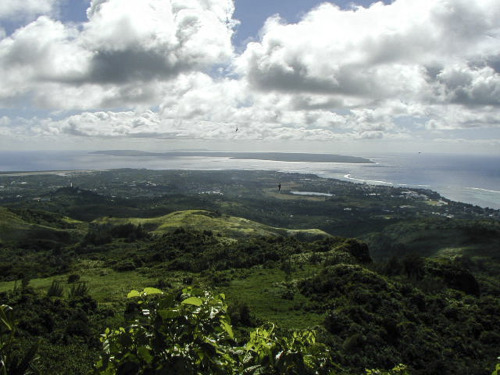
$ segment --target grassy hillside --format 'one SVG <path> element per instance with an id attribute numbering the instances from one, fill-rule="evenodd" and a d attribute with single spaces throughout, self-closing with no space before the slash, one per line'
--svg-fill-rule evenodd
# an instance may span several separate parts
<path id="1" fill-rule="evenodd" d="M 173 231 L 178 228 L 184 228 L 188 230 L 206 231 L 210 231 L 223 237 L 238 238 L 249 236 L 295 236 L 312 239 L 330 236 L 326 232 L 316 229 L 305 229 L 299 230 L 279 228 L 273 227 L 243 218 L 212 212 L 205 210 L 183 210 L 159 217 L 149 218 L 114 218 L 106 217 L 97 219 L 93 221 L 94 224 L 115 226 L 127 224 L 141 225 L 148 231 L 155 235 L 161 235 Z"/>
<path id="2" fill-rule="evenodd" d="M 0 243 L 18 240 L 24 238 L 26 234 L 32 227 L 32 225 L 26 222 L 20 217 L 4 207 L 0 207 Z"/>
<path id="3" fill-rule="evenodd" d="M 494 276 L 500 272 L 500 223 L 495 221 L 476 220 L 472 221 L 430 218 L 416 221 L 409 221 L 388 226 L 383 231 L 363 236 L 364 240 L 370 244 L 371 253 L 380 259 L 388 259 L 395 256 L 400 257 L 410 254 L 417 254 L 421 256 L 441 258 L 460 259 L 472 269 L 480 273 L 484 273 Z"/>
<path id="4" fill-rule="evenodd" d="M 58 242 L 67 244 L 86 232 L 88 226 L 87 224 L 56 213 L 46 211 L 30 209 L 8 209 L 0 206 L 0 243 L 7 244 L 21 245 L 22 247 L 39 246 L 44 246 L 45 241 L 47 246 L 53 245 Z"/>

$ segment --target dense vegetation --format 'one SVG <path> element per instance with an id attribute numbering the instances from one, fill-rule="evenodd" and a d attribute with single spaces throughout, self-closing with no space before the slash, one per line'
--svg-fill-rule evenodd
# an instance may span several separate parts
<path id="1" fill-rule="evenodd" d="M 161 171 L 114 171 L 93 179 L 90 175 L 72 176 L 94 187 L 95 191 L 51 185 L 67 178 L 60 176 L 34 176 L 22 185 L 24 199 L 6 196 L 0 211 L 0 302 L 2 306 L 1 361 L 19 373 L 39 372 L 43 374 L 126 373 L 161 373 L 160 369 L 183 373 L 319 373 L 360 374 L 373 367 L 394 373 L 429 374 L 491 374 L 500 345 L 500 289 L 498 280 L 500 237 L 499 212 L 448 202 L 428 190 L 402 194 L 399 189 L 369 187 L 294 175 L 279 175 L 281 183 L 302 191 L 336 192 L 330 197 L 303 197 L 275 189 L 276 174 L 180 172 L 160 187 Z M 147 177 L 148 184 L 137 181 L 128 187 L 130 175 Z M 30 196 L 30 184 L 37 184 L 37 200 Z M 231 179 L 232 188 L 223 188 L 219 179 Z M 345 238 L 350 232 L 365 240 Z"/>

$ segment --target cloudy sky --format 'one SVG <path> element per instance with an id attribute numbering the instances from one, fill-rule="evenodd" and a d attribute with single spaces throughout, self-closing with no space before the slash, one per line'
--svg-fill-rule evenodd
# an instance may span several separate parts
<path id="1" fill-rule="evenodd" d="M 500 153 L 500 0 L 399 0 L 380 2 L 364 1 L 267 0 L 17 0 L 0 2 L 0 150 L 47 149 L 137 149 L 161 151 L 175 149 L 264 150 L 357 153 L 399 151 Z"/>

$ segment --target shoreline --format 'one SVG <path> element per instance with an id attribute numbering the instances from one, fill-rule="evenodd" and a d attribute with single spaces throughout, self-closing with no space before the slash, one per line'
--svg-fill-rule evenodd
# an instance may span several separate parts
<path id="1" fill-rule="evenodd" d="M 500 194 L 496 188 L 500 183 L 497 165 L 500 163 L 500 156 L 488 156 L 484 159 L 478 157 L 441 155 L 420 155 L 406 154 L 365 157 L 370 163 L 335 162 L 309 161 L 298 161 L 292 160 L 280 161 L 267 158 L 270 153 L 239 153 L 242 158 L 235 159 L 230 157 L 238 153 L 199 151 L 184 151 L 168 153 L 143 153 L 141 157 L 128 155 L 131 151 L 123 151 L 125 155 L 109 155 L 121 152 L 109 151 L 98 154 L 87 152 L 50 152 L 39 157 L 34 157 L 33 153 L 18 152 L 15 157 L 3 159 L 5 171 L 0 171 L 0 177 L 20 177 L 34 175 L 69 175 L 86 174 L 119 169 L 180 170 L 201 170 L 205 171 L 236 170 L 272 171 L 289 173 L 312 174 L 321 177 L 362 184 L 432 190 L 451 200 L 487 208 L 500 209 Z M 275 153 L 273 155 L 301 157 L 307 155 L 312 158 L 322 157 L 327 154 Z M 253 157 L 260 155 L 261 159 L 248 159 L 249 154 Z M 208 155 L 203 158 L 200 154 Z"/>
<path id="2" fill-rule="evenodd" d="M 455 197 L 453 192 L 438 186 L 396 183 L 379 180 L 361 179 L 351 177 L 351 172 L 342 176 L 334 175 L 325 171 L 303 170 L 292 169 L 288 170 L 282 168 L 277 169 L 237 168 L 190 168 L 114 168 L 92 169 L 75 169 L 32 171 L 8 171 L 4 172 L 0 171 L 0 177 L 12 177 L 35 176 L 54 175 L 64 177 L 70 177 L 73 175 L 79 175 L 90 174 L 100 172 L 122 170 L 145 170 L 154 171 L 158 170 L 201 171 L 213 172 L 220 171 L 268 171 L 282 173 L 296 173 L 305 175 L 310 174 L 318 177 L 323 178 L 346 182 L 359 185 L 383 186 L 393 188 L 423 189 L 432 191 L 437 193 L 447 200 L 464 204 L 468 204 L 486 209 L 500 210 L 500 202 L 481 199 L 481 195 L 487 194 L 496 196 L 500 195 L 500 191 L 477 187 L 465 187 L 461 188 L 463 194 L 471 196 L 472 200 L 465 197 L 459 198 Z M 350 163 L 342 163 L 344 166 Z"/>

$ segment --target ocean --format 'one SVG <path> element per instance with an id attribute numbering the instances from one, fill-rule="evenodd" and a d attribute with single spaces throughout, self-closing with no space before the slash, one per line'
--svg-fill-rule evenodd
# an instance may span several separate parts
<path id="1" fill-rule="evenodd" d="M 420 154 L 390 154 L 369 158 L 376 163 L 363 166 L 351 165 L 348 172 L 341 177 L 354 182 L 370 183 L 391 186 L 400 186 L 419 187 L 434 190 L 451 200 L 474 204 L 479 206 L 500 209 L 500 156 L 437 154 Z M 337 174 L 326 173 L 333 177 L 342 178 Z"/>
<path id="2" fill-rule="evenodd" d="M 238 159 L 227 156 L 191 156 L 187 153 L 148 155 L 105 155 L 86 152 L 68 151 L 60 152 L 44 151 L 42 152 L 0 152 L 0 172 L 21 171 L 84 170 L 96 170 L 124 168 L 216 170 L 274 170 L 282 172 L 313 173 L 322 177 L 339 179 L 354 182 L 398 187 L 402 186 L 426 188 L 436 191 L 448 199 L 496 209 L 500 209 L 500 156 L 482 155 L 422 154 L 405 154 L 355 155 L 370 159 L 373 163 L 347 163 L 261 160 L 256 153 L 256 159 Z"/>

